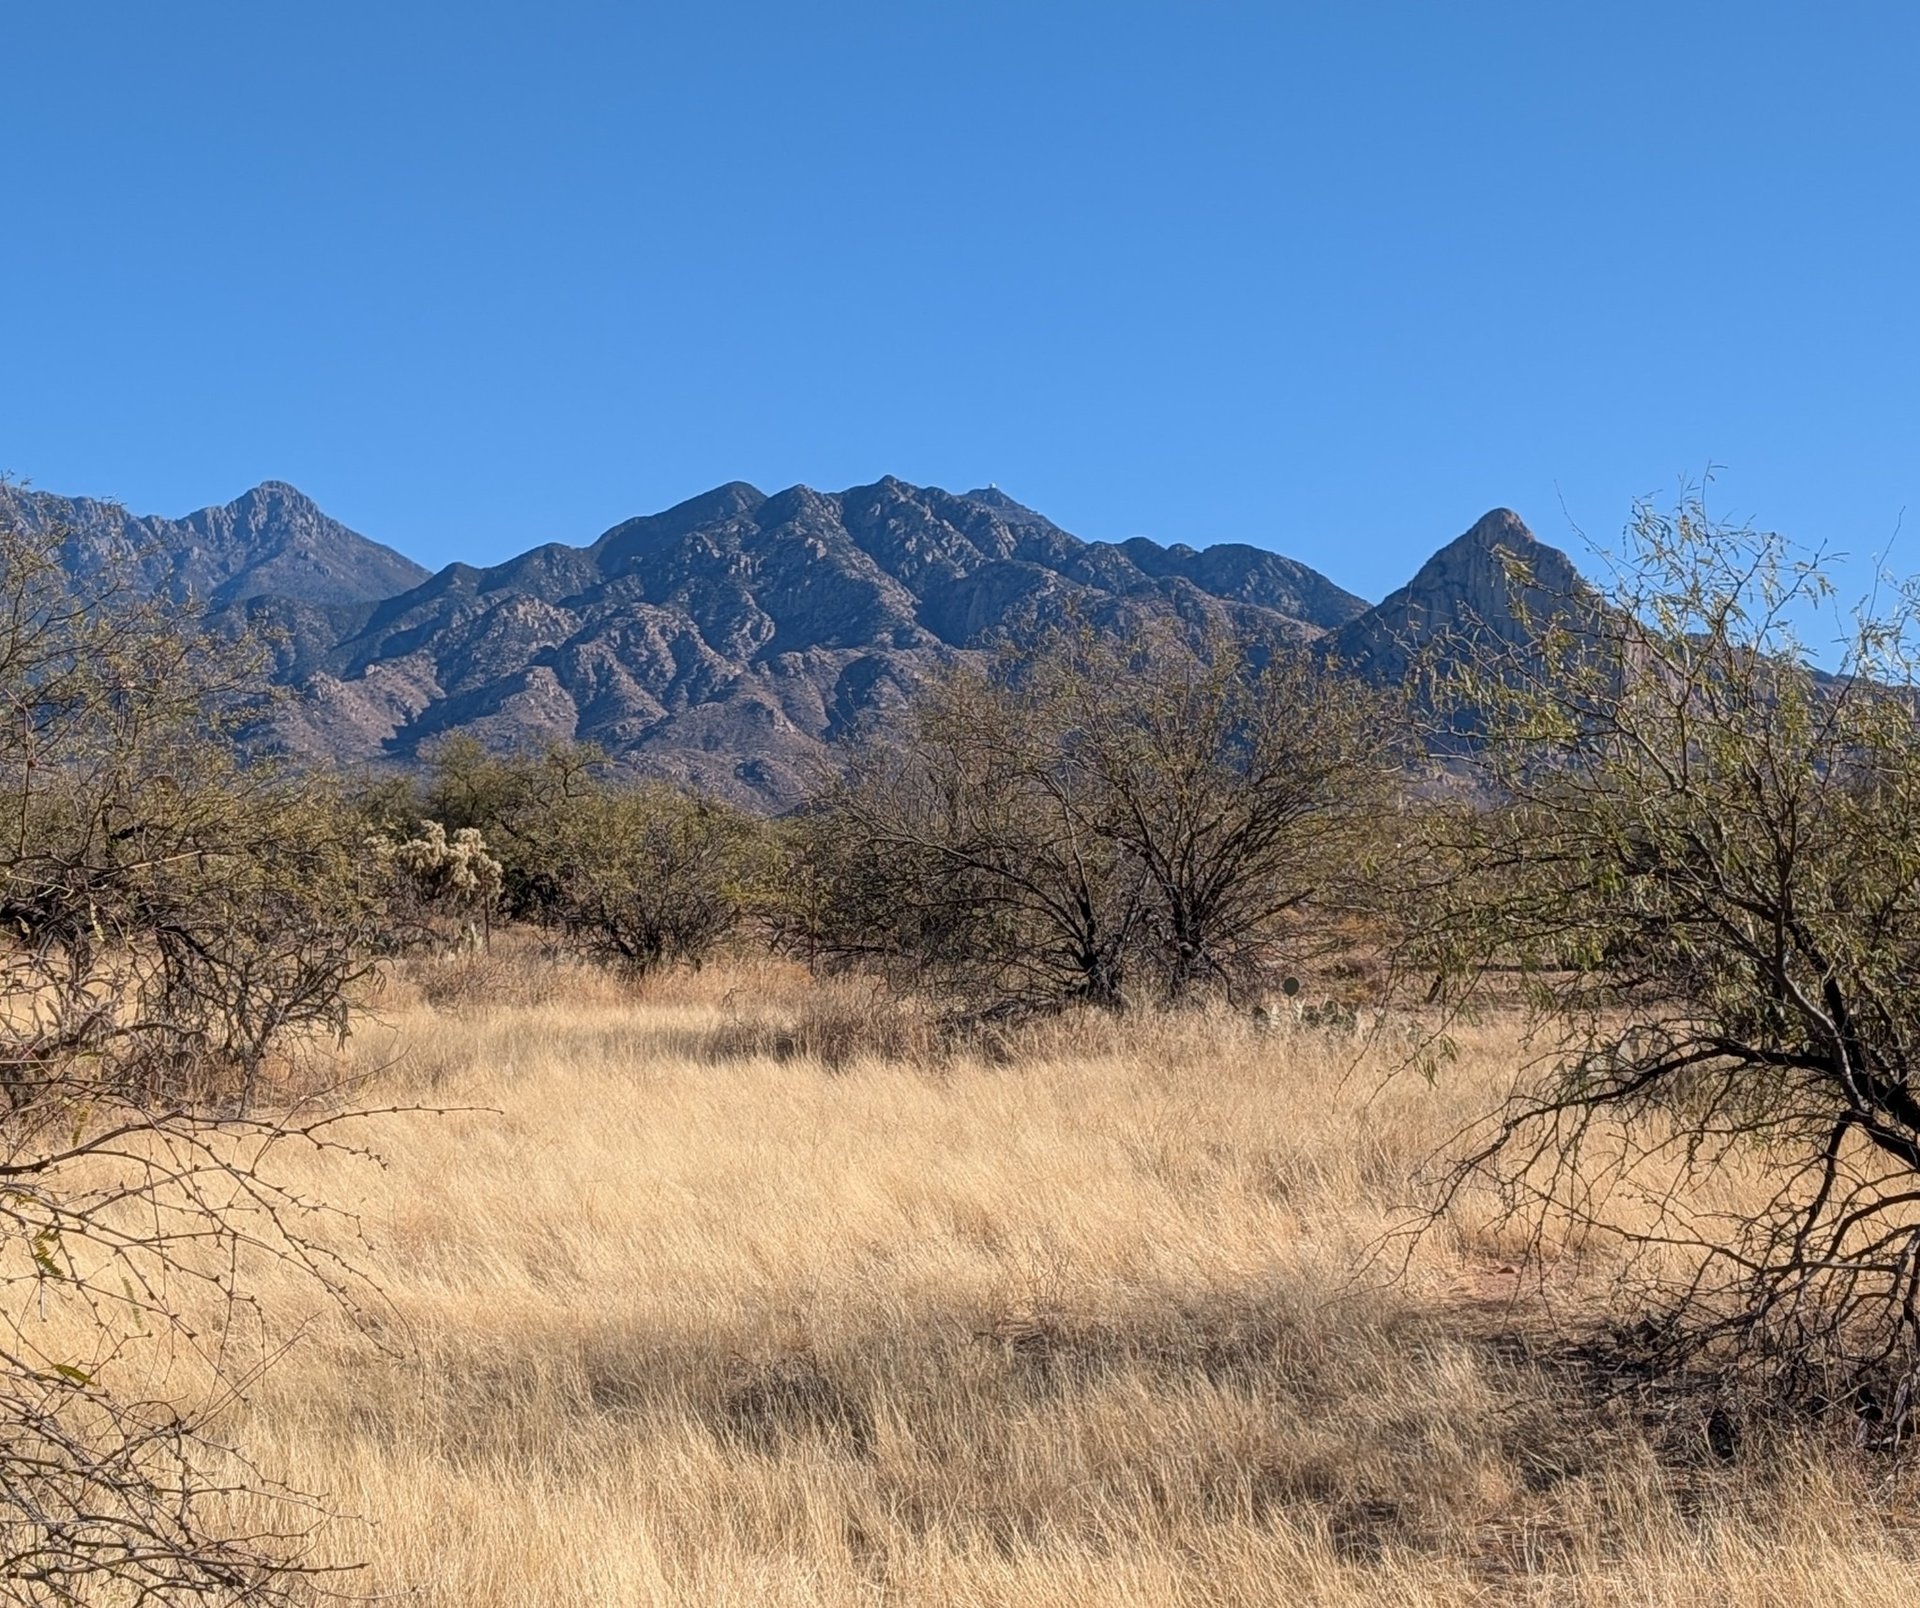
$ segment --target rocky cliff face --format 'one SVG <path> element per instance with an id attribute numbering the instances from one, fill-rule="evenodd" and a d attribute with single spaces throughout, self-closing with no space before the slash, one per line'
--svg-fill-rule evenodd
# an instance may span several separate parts
<path id="1" fill-rule="evenodd" d="M 1528 636 L 1522 617 L 1544 618 L 1554 604 L 1581 594 L 1585 587 L 1565 553 L 1539 542 L 1512 510 L 1500 508 L 1483 515 L 1470 529 L 1435 553 L 1409 583 L 1372 608 L 1327 635 L 1325 648 L 1340 665 L 1378 685 L 1397 685 L 1406 679 L 1413 656 L 1436 639 L 1481 638 L 1522 646 Z"/>
<path id="2" fill-rule="evenodd" d="M 117 504 L 0 486 L 0 501 L 28 527 L 63 532 L 66 563 L 78 574 L 117 568 L 144 591 L 216 607 L 267 595 L 314 607 L 372 602 L 419 584 L 429 572 L 396 551 L 367 539 L 326 516 L 311 500 L 284 482 L 268 481 L 225 506 L 206 508 L 177 520 L 131 514 Z"/>
<path id="3" fill-rule="evenodd" d="M 596 742 L 632 772 L 668 776 L 745 804 L 776 809 L 795 803 L 832 743 L 856 723 L 896 708 L 929 673 L 1069 611 L 1107 629 L 1129 631 L 1156 617 L 1225 627 L 1270 641 L 1315 641 L 1350 671 L 1385 685 L 1405 678 L 1413 654 L 1436 633 L 1468 629 L 1517 638 L 1506 562 L 1517 555 L 1529 566 L 1535 598 L 1577 588 L 1573 566 L 1505 509 L 1489 513 L 1375 608 L 1298 562 L 1252 546 L 1164 547 L 1149 541 L 1083 542 L 994 488 L 956 494 L 890 479 L 836 493 L 797 486 L 771 496 L 738 482 L 613 528 L 585 547 L 549 544 L 487 569 L 456 563 L 435 575 L 329 519 L 295 489 L 272 481 L 230 504 L 173 520 L 134 517 L 111 505 L 0 488 L 14 517 L 67 531 L 67 559 L 79 571 L 120 565 L 137 586 L 203 604 L 222 628 L 258 627 L 276 644 L 278 677 L 297 692 L 272 735 L 289 752 L 344 763 L 408 763 L 433 739 L 457 729 L 505 747 L 569 740 Z"/>

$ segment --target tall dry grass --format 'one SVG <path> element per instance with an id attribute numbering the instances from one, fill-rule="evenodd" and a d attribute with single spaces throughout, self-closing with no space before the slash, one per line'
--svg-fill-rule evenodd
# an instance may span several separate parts
<path id="1" fill-rule="evenodd" d="M 1907 1604 L 1920 1560 L 1907 1496 L 1882 1465 L 1811 1437 L 1755 1435 L 1724 1464 L 1692 1424 L 1601 1402 L 1548 1347 L 1551 1323 L 1578 1324 L 1592 1284 L 1573 1246 L 1541 1287 L 1517 1279 L 1500 1230 L 1469 1215 L 1418 1242 L 1405 1266 L 1374 1254 L 1418 1194 L 1421 1165 L 1511 1079 L 1515 1046 L 1483 1038 L 1431 1086 L 1345 1040 L 1221 1019 L 1059 1023 L 975 1052 L 948 1049 L 873 994 L 749 964 L 631 989 L 528 957 L 394 984 L 350 1051 L 388 1100 L 464 1110 L 382 1121 L 369 1130 L 389 1164 L 288 1155 L 304 1188 L 359 1212 L 388 1305 L 360 1321 L 263 1269 L 261 1321 L 236 1318 L 229 1342 L 266 1364 L 229 1426 L 264 1462 L 347 1515 L 322 1530 L 317 1558 L 366 1564 L 345 1586 L 446 1608 L 600 1604 L 1674 1604 Z"/>

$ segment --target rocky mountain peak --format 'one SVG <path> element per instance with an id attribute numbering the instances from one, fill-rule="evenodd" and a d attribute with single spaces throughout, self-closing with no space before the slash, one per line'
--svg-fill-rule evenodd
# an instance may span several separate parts
<path id="1" fill-rule="evenodd" d="M 1523 548 L 1537 545 L 1537 539 L 1517 513 L 1508 508 L 1498 507 L 1482 515 L 1457 541 L 1484 547 L 1506 547 Z"/>
<path id="2" fill-rule="evenodd" d="M 994 484 L 984 488 L 977 488 L 959 494 L 967 500 L 1010 513 L 1030 515 L 1035 511 L 1015 499 Z"/>
<path id="3" fill-rule="evenodd" d="M 262 481 L 250 491 L 237 498 L 232 506 L 255 499 L 305 507 L 317 507 L 316 503 L 297 487 L 286 481 L 271 478 Z"/>
<path id="4" fill-rule="evenodd" d="M 1381 604 L 1382 610 L 1401 601 L 1429 606 L 1443 602 L 1450 618 L 1495 621 L 1511 612 L 1513 586 L 1523 570 L 1532 587 L 1553 592 L 1570 592 L 1578 583 L 1577 571 L 1563 552 L 1539 541 L 1515 512 L 1503 508 L 1490 511 L 1460 536 L 1436 552 L 1405 587 Z"/>
<path id="5" fill-rule="evenodd" d="M 1430 557 L 1408 584 L 1328 638 L 1328 651 L 1347 668 L 1381 684 L 1397 683 L 1408 674 L 1413 655 L 1429 643 L 1452 636 L 1492 636 L 1518 643 L 1527 633 L 1523 612 L 1538 616 L 1557 601 L 1578 597 L 1583 584 L 1572 562 L 1563 552 L 1539 541 L 1514 511 L 1499 507 L 1482 516 L 1469 529 Z"/>
<path id="6" fill-rule="evenodd" d="M 631 773 L 665 776 L 752 806 L 780 808 L 798 800 L 813 769 L 847 730 L 897 708 L 928 675 L 1068 614 L 1120 632 L 1157 617 L 1272 642 L 1317 642 L 1338 662 L 1378 683 L 1403 678 L 1419 645 L 1456 630 L 1518 632 L 1514 586 L 1533 594 L 1572 592 L 1581 584 L 1566 555 L 1536 541 L 1512 509 L 1494 508 L 1434 555 L 1405 586 L 1376 607 L 1265 545 L 1083 541 L 992 485 L 957 494 L 891 477 L 836 492 L 796 484 L 772 495 L 739 480 L 616 526 L 583 547 L 550 541 L 494 566 L 449 565 L 436 575 L 335 522 L 292 484 L 269 479 L 228 503 L 172 520 L 0 486 L 9 510 L 68 534 L 67 559 L 78 572 L 113 567 L 148 590 L 202 603 L 215 618 L 272 628 L 281 680 L 295 690 L 275 728 L 288 751 L 336 762 L 409 762 L 438 734 L 460 729 L 507 748 L 564 739 L 594 742 Z"/>
<path id="7" fill-rule="evenodd" d="M 270 595 L 304 606 L 324 607 L 374 602 L 421 584 L 429 572 L 393 549 L 373 542 L 326 516 L 312 500 L 287 482 L 268 480 L 228 502 L 176 518 L 133 514 L 120 504 L 0 486 L 0 503 L 29 526 L 61 534 L 64 561 L 77 575 L 113 571 L 144 591 L 217 606 Z"/>

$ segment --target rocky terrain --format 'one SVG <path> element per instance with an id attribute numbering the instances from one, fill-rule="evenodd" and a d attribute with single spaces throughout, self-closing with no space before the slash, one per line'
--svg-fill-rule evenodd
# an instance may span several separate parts
<path id="1" fill-rule="evenodd" d="M 1571 598 L 1584 589 L 1576 568 L 1563 552 L 1539 542 L 1513 510 L 1493 509 L 1427 561 L 1405 587 L 1329 633 L 1325 646 L 1338 663 L 1378 685 L 1397 685 L 1405 678 L 1418 645 L 1437 636 L 1490 636 L 1518 646 L 1525 638 L 1520 616 L 1529 614 L 1536 622 L 1547 616 L 1549 601 Z M 1528 581 L 1517 586 L 1519 572 L 1509 573 L 1508 558 L 1521 560 Z"/>
<path id="2" fill-rule="evenodd" d="M 109 504 L 15 491 L 6 494 L 27 520 L 62 525 L 76 567 L 122 562 L 148 588 L 202 601 L 218 623 L 267 629 L 277 644 L 279 677 L 297 691 L 274 735 L 290 751 L 347 764 L 407 763 L 437 736 L 460 729 L 502 746 L 590 740 L 634 772 L 668 776 L 762 809 L 791 805 L 833 740 L 898 703 L 927 672 L 1069 611 L 1119 630 L 1156 615 L 1226 625 L 1270 640 L 1319 641 L 1358 673 L 1386 682 L 1405 675 L 1407 644 L 1434 628 L 1507 617 L 1500 549 L 1526 552 L 1544 586 L 1571 584 L 1572 566 L 1505 509 L 1488 514 L 1376 608 L 1304 565 L 1248 544 L 1193 547 L 1082 541 L 994 488 L 956 494 L 890 479 L 832 494 L 798 486 L 770 496 L 739 482 L 613 528 L 585 547 L 548 544 L 486 569 L 456 563 L 435 574 L 330 520 L 292 487 L 270 481 L 233 503 L 176 520 L 134 517 Z"/>
<path id="3" fill-rule="evenodd" d="M 395 595 L 429 578 L 424 567 L 330 519 L 295 487 L 268 480 L 225 506 L 206 508 L 177 520 L 131 514 L 119 504 L 87 498 L 68 498 L 0 484 L 0 506 L 30 528 L 62 531 L 64 560 L 77 575 L 118 567 L 134 587 L 183 601 L 191 598 L 216 608 L 268 595 L 316 607 L 369 603 Z"/>

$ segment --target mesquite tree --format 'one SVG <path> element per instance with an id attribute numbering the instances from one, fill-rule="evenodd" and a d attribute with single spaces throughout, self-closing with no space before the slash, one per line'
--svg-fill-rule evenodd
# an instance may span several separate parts
<path id="1" fill-rule="evenodd" d="M 1429 859 L 1404 911 L 1421 979 L 1440 1000 L 1521 999 L 1546 1037 L 1546 1053 L 1451 1181 L 1489 1183 L 1512 1211 L 1615 1234 L 1647 1319 L 1639 1340 L 1663 1359 L 1763 1375 L 1770 1389 L 1899 1407 L 1886 1434 L 1899 1435 L 1920 1351 L 1920 705 L 1914 672 L 1918 592 L 1902 587 L 1851 620 L 1824 667 L 1802 636 L 1834 613 L 1826 565 L 1774 536 L 1714 524 L 1693 500 L 1670 516 L 1641 508 L 1611 588 L 1536 617 L 1524 645 L 1455 644 L 1444 699 L 1474 732 L 1475 799 L 1427 811 Z"/>
<path id="2" fill-rule="evenodd" d="M 763 834 L 760 823 L 719 802 L 694 797 L 667 783 L 645 782 L 626 785 L 595 783 L 556 805 L 527 845 L 529 884 L 540 892 L 530 912 L 587 956 L 639 977 L 676 965 L 699 966 L 737 931 L 763 873 Z"/>
<path id="3" fill-rule="evenodd" d="M 984 1011 L 1188 999 L 1213 991 L 1237 997 L 1312 950 L 1376 842 L 1395 766 L 1380 698 L 1296 648 L 1270 646 L 1258 653 L 1224 633 L 1191 636 L 1149 625 L 1127 635 L 1068 628 L 984 668 L 963 665 L 929 686 L 905 716 L 861 745 L 802 826 L 796 883 L 810 898 L 799 939 L 813 953 L 876 963 Z"/>
<path id="4" fill-rule="evenodd" d="M 829 784 L 799 827 L 799 886 L 813 891 L 803 924 L 809 953 L 881 969 L 900 983 L 927 987 L 980 1011 L 1019 1010 L 1068 1002 L 1120 1006 L 1142 928 L 1144 879 L 1100 828 L 1105 812 L 1085 770 L 1066 750 L 1047 696 L 1006 676 L 961 668 L 925 689 L 900 730 L 878 734 L 855 750 L 845 775 Z"/>

